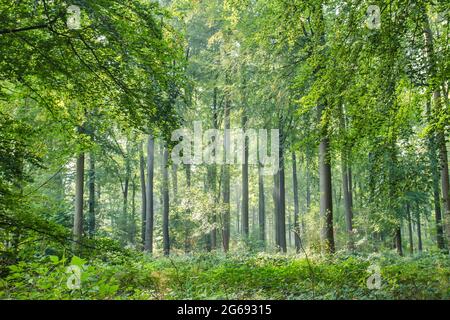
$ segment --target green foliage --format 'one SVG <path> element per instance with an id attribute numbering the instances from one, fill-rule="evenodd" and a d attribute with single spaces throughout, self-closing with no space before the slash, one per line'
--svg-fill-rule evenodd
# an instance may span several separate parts
<path id="1" fill-rule="evenodd" d="M 28 263 L 22 261 L 10 266 L 7 274 L 0 283 L 0 298 L 5 299 L 450 299 L 450 289 L 448 285 L 450 274 L 450 262 L 446 256 L 438 253 L 402 258 L 392 254 L 381 254 L 366 256 L 339 253 L 334 257 L 313 256 L 308 259 L 303 257 L 263 254 L 246 254 L 242 252 L 238 254 L 223 255 L 219 254 L 199 254 L 191 256 L 153 259 L 137 254 L 130 258 L 109 258 L 107 262 L 96 259 L 85 261 L 75 256 L 69 261 L 66 257 L 46 256 L 38 257 Z M 79 265 L 82 269 L 80 289 L 68 289 L 66 283 L 69 275 L 66 271 L 68 265 Z M 381 289 L 367 289 L 366 280 L 370 275 L 366 269 L 373 264 L 379 265 L 381 272 Z"/>

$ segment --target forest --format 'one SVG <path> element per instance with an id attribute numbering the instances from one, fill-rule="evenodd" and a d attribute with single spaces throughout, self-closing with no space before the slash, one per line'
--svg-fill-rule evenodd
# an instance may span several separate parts
<path id="1" fill-rule="evenodd" d="M 450 66 L 449 27 L 450 3 L 445 0 L 13 0 L 0 0 L 0 300 L 200 300 L 225 299 L 314 300 L 450 300 L 450 235 L 449 144 L 450 121 L 449 84 Z"/>

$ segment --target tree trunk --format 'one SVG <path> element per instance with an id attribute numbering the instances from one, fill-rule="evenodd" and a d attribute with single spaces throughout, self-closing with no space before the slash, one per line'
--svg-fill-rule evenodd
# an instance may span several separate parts
<path id="1" fill-rule="evenodd" d="M 73 236 L 75 243 L 74 248 L 76 252 L 80 251 L 81 247 L 79 242 L 81 241 L 83 233 L 83 209 L 84 197 L 83 199 L 84 191 L 84 171 L 85 155 L 84 153 L 80 153 L 77 158 L 76 165 L 75 195 L 75 211 L 73 229 Z"/>
<path id="2" fill-rule="evenodd" d="M 229 99 L 227 96 L 224 109 L 224 127 L 225 131 L 224 138 L 224 149 L 225 163 L 223 166 L 223 181 L 222 186 L 223 198 L 223 202 L 225 207 L 223 215 L 223 234 L 222 238 L 224 251 L 228 252 L 229 248 L 230 236 L 230 168 L 226 161 L 227 154 L 230 154 L 230 134 L 225 130 L 230 129 L 230 112 Z"/>
<path id="3" fill-rule="evenodd" d="M 136 242 L 136 200 L 135 202 L 136 194 L 136 190 L 135 175 L 132 180 L 132 196 L 131 200 L 132 202 L 132 209 L 131 220 L 129 226 L 129 239 L 130 243 L 134 245 Z"/>
<path id="4" fill-rule="evenodd" d="M 440 204 L 438 210 L 437 208 L 439 201 L 439 192 L 437 189 L 435 180 L 438 180 L 439 173 L 435 171 L 437 166 L 434 159 L 436 150 L 439 148 L 441 167 L 441 186 L 443 194 L 444 206 L 444 217 L 450 218 L 449 178 L 448 177 L 448 159 L 446 154 L 445 135 L 442 129 L 432 130 L 430 141 L 430 149 L 431 165 L 433 172 L 433 184 L 435 207 L 435 211 L 437 235 L 437 243 L 439 249 L 445 249 L 442 220 L 440 209 Z M 434 43 L 433 36 L 425 6 L 422 7 L 423 15 L 423 34 L 425 42 L 425 54 L 428 60 L 429 73 L 428 76 L 428 83 L 429 89 L 433 91 L 434 110 L 440 110 L 441 106 L 440 95 L 440 89 L 438 83 L 436 83 L 436 59 L 434 49 Z M 430 106 L 429 102 L 427 105 L 428 120 L 432 125 Z M 450 227 L 448 224 L 447 236 L 450 240 Z M 438 145 L 437 149 L 436 142 Z"/>
<path id="5" fill-rule="evenodd" d="M 306 205 L 307 211 L 309 211 L 311 207 L 311 177 L 310 162 L 310 158 L 309 153 L 307 150 L 306 157 Z"/>
<path id="6" fill-rule="evenodd" d="M 164 255 L 167 256 L 170 254 L 170 250 L 169 227 L 169 198 L 168 163 L 168 151 L 167 147 L 163 146 L 163 159 L 162 163 L 163 179 L 163 225 L 162 223 L 163 231 L 163 245 Z"/>
<path id="7" fill-rule="evenodd" d="M 411 217 L 410 206 L 408 202 L 406 205 L 406 210 L 408 222 L 408 227 L 409 245 L 409 251 L 412 256 L 414 254 L 413 241 L 413 237 L 412 224 Z"/>
<path id="8" fill-rule="evenodd" d="M 145 236 L 145 240 L 144 251 L 151 254 L 153 253 L 153 222 L 154 217 L 153 202 L 153 187 L 154 165 L 154 139 L 152 135 L 149 135 L 148 139 L 147 148 L 147 177 L 146 200 L 146 213 Z"/>
<path id="9" fill-rule="evenodd" d="M 322 238 L 325 252 L 330 253 L 334 253 L 335 249 L 333 229 L 333 218 L 332 195 L 332 183 L 330 159 L 331 155 L 329 151 L 329 140 L 326 133 L 327 127 L 323 128 L 319 148 L 319 169 L 320 191 L 320 213 L 323 221 Z M 320 123 L 322 115 L 323 106 L 318 106 L 318 118 Z"/>
<path id="10" fill-rule="evenodd" d="M 176 164 L 172 164 L 172 177 L 173 187 L 172 185 L 173 193 L 173 198 L 172 202 L 175 203 L 177 203 L 178 188 L 178 184 L 177 173 L 178 167 Z"/>
<path id="11" fill-rule="evenodd" d="M 301 248 L 301 244 L 299 220 L 299 207 L 298 186 L 297 172 L 296 161 L 296 157 L 295 152 L 292 152 L 292 162 L 293 178 L 293 182 L 294 204 L 294 234 L 296 253 L 300 252 Z"/>
<path id="12" fill-rule="evenodd" d="M 126 172 L 124 184 L 123 195 L 123 203 L 122 222 L 121 229 L 123 233 L 123 240 L 125 244 L 129 238 L 128 231 L 129 231 L 128 224 L 128 196 L 130 173 L 128 154 L 127 154 L 125 159 L 126 165 Z"/>
<path id="13" fill-rule="evenodd" d="M 353 227 L 352 220 L 353 216 L 352 209 L 352 203 L 350 191 L 351 189 L 350 183 L 348 163 L 349 149 L 345 143 L 344 143 L 342 147 L 341 154 L 341 164 L 342 186 L 342 190 L 344 202 L 344 209 L 346 225 L 347 237 L 347 247 L 350 251 L 354 251 L 353 234 Z M 345 134 L 346 126 L 347 126 L 346 122 L 344 106 L 345 105 L 341 104 L 340 115 L 340 128 L 343 134 Z"/>
<path id="14" fill-rule="evenodd" d="M 92 151 L 89 155 L 89 162 L 88 185 L 89 193 L 88 208 L 89 212 L 88 225 L 88 229 L 89 237 L 93 239 L 95 232 L 95 222 L 96 224 L 95 217 L 95 160 L 93 152 Z"/>
<path id="15" fill-rule="evenodd" d="M 279 220 L 278 227 L 280 228 L 279 233 L 279 237 L 280 243 L 279 243 L 281 250 L 285 253 L 287 252 L 286 239 L 286 212 L 285 189 L 285 181 L 284 158 L 284 139 L 282 130 L 280 130 L 280 137 L 279 160 L 279 214 L 278 216 Z"/>
<path id="16" fill-rule="evenodd" d="M 140 175 L 141 197 L 141 234 L 142 248 L 144 247 L 145 243 L 146 218 L 146 213 L 147 207 L 146 203 L 147 201 L 146 194 L 145 173 L 145 161 L 143 151 L 143 147 L 144 146 L 140 145 Z"/>
<path id="17" fill-rule="evenodd" d="M 248 181 L 248 140 L 246 136 L 244 136 L 244 162 L 242 165 L 242 230 L 244 238 L 248 240 L 249 234 L 249 193 L 248 188 L 249 190 Z M 247 123 L 247 117 L 245 114 L 242 119 L 242 126 L 245 130 Z"/>
<path id="18" fill-rule="evenodd" d="M 450 243 L 450 198 L 449 177 L 449 173 L 448 158 L 446 146 L 446 139 L 443 133 L 441 132 L 438 134 L 439 144 L 441 168 L 441 186 L 443 198 L 445 217 L 447 230 L 446 229 L 447 237 L 447 243 Z"/>
<path id="19" fill-rule="evenodd" d="M 430 134 L 428 141 L 428 153 L 430 164 L 430 168 L 432 175 L 433 198 L 435 218 L 436 228 L 436 237 L 437 245 L 439 249 L 445 249 L 443 227 L 441 209 L 440 199 L 439 178 L 439 171 L 437 157 L 436 142 L 436 138 L 434 134 Z M 431 104 L 427 100 L 426 109 L 428 119 L 431 119 Z"/>
<path id="20" fill-rule="evenodd" d="M 279 210 L 280 212 L 279 206 L 280 200 L 279 202 L 280 197 L 279 192 L 280 191 L 279 184 L 279 171 L 273 175 L 273 194 L 274 212 L 274 216 L 273 220 L 274 226 L 275 240 L 275 244 L 277 248 L 277 250 L 281 250 L 280 243 L 280 235 L 279 230 L 280 232 L 279 221 Z"/>
<path id="21" fill-rule="evenodd" d="M 348 177 L 349 171 L 347 165 L 347 158 L 344 151 L 343 153 L 342 151 L 341 156 L 342 186 L 344 202 L 344 206 L 345 216 L 347 235 L 348 239 L 347 246 L 350 251 L 354 251 L 353 232 L 353 225 L 352 220 L 353 216 L 352 212 L 351 199 L 349 181 L 349 175 Z"/>
<path id="22" fill-rule="evenodd" d="M 417 230 L 418 242 L 418 251 L 421 252 L 422 252 L 422 242 L 421 225 L 420 212 L 418 207 L 415 209 L 417 210 L 416 217 Z"/>
<path id="23" fill-rule="evenodd" d="M 402 242 L 401 235 L 401 226 L 398 226 L 395 231 L 395 246 L 397 250 L 397 253 L 401 256 L 403 256 Z"/>
<path id="24" fill-rule="evenodd" d="M 184 249 L 185 253 L 189 253 L 190 251 L 189 232 L 189 223 L 188 225 L 190 213 L 190 209 L 187 209 L 185 215 L 186 213 L 186 218 L 184 228 Z M 187 189 L 190 190 L 191 184 L 191 165 L 186 163 L 185 167 L 186 179 Z"/>
<path id="25" fill-rule="evenodd" d="M 258 164 L 258 200 L 259 204 L 258 209 L 259 234 L 259 239 L 261 242 L 263 249 L 265 248 L 265 205 L 264 184 L 264 178 L 262 172 L 262 168 L 261 164 Z"/>

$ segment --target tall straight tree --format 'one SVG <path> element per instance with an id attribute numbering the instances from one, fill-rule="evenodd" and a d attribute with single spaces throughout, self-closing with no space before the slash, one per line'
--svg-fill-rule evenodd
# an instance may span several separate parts
<path id="1" fill-rule="evenodd" d="M 95 214 L 95 159 L 94 152 L 89 152 L 89 160 L 88 183 L 89 194 L 88 205 L 88 213 L 89 211 L 88 220 L 88 233 L 91 238 L 94 236 L 95 232 L 96 219 Z"/>
<path id="2" fill-rule="evenodd" d="M 141 144 L 139 149 L 140 175 L 141 197 L 141 234 L 142 248 L 144 248 L 145 244 L 145 240 L 146 220 L 146 210 L 147 210 L 146 206 L 147 200 L 146 193 L 145 172 L 145 160 L 143 150 L 143 145 Z"/>
<path id="3" fill-rule="evenodd" d="M 227 155 L 230 156 L 230 134 L 228 129 L 230 129 L 230 103 L 229 98 L 227 93 L 227 95 L 224 107 L 224 150 L 225 163 L 223 166 L 222 187 L 224 208 L 223 217 L 223 229 L 222 234 L 223 248 L 226 253 L 229 249 L 230 237 L 230 166 L 226 163 L 228 162 Z"/>
<path id="4" fill-rule="evenodd" d="M 168 150 L 166 146 L 162 146 L 162 151 L 163 155 L 162 160 L 162 167 L 163 179 L 162 184 L 163 184 L 162 188 L 163 194 L 163 220 L 162 218 L 163 223 L 162 228 L 163 226 L 163 247 L 164 255 L 168 256 L 170 253 L 170 249 L 169 226 L 169 189 L 168 166 Z"/>
<path id="5" fill-rule="evenodd" d="M 439 174 L 438 161 L 436 161 L 435 156 L 438 148 L 439 152 L 441 165 L 441 184 L 443 195 L 445 216 L 450 215 L 450 204 L 448 184 L 448 165 L 446 153 L 445 138 L 441 131 L 432 130 L 429 140 L 429 153 L 431 165 L 433 184 L 433 191 L 435 211 L 436 229 L 436 233 L 438 248 L 443 249 L 445 248 L 443 228 L 439 195 L 438 179 Z M 425 44 L 425 54 L 427 58 L 428 66 L 428 86 L 429 88 L 428 95 L 431 91 L 434 104 L 434 110 L 431 110 L 430 102 L 427 101 L 426 110 L 428 117 L 430 123 L 432 120 L 432 114 L 440 109 L 441 103 L 440 91 L 439 84 L 436 83 L 436 58 L 434 50 L 434 43 L 433 36 L 425 6 L 422 4 L 423 33 Z"/>
<path id="6" fill-rule="evenodd" d="M 295 152 L 292 152 L 292 168 L 293 182 L 294 204 L 294 236 L 296 252 L 300 252 L 301 248 L 300 228 L 299 219 L 299 205 L 298 186 L 297 169 L 296 160 L 296 156 Z"/>
<path id="7" fill-rule="evenodd" d="M 321 130 L 321 135 L 319 147 L 319 167 L 320 201 L 320 212 L 323 225 L 321 235 L 325 252 L 334 253 L 335 249 L 333 229 L 333 217 L 332 194 L 331 159 L 329 140 L 326 129 L 327 129 L 326 124 Z M 318 107 L 318 114 L 319 124 L 321 121 L 324 107 L 320 104 Z"/>
<path id="8" fill-rule="evenodd" d="M 265 224 L 265 203 L 264 182 L 264 177 L 262 173 L 262 166 L 259 162 L 258 165 L 258 211 L 259 233 L 259 237 L 258 237 L 261 242 L 263 248 L 265 248 L 265 235 L 266 231 Z"/>
<path id="9" fill-rule="evenodd" d="M 279 192 L 278 191 L 279 199 L 278 197 L 279 204 L 278 219 L 279 219 L 278 223 L 279 233 L 279 245 L 282 251 L 285 253 L 287 252 L 286 237 L 286 200 L 285 193 L 286 195 L 285 188 L 285 170 L 284 166 L 285 162 L 284 155 L 284 142 L 285 142 L 283 130 L 281 124 L 280 127 L 280 133 L 279 140 L 280 138 L 279 149 L 279 168 L 278 172 Z M 282 123 L 282 120 L 280 120 L 280 124 Z"/>
<path id="10" fill-rule="evenodd" d="M 146 213 L 145 236 L 145 243 L 144 248 L 145 252 L 152 254 L 153 252 L 153 222 L 154 217 L 153 198 L 153 189 L 154 167 L 154 139 L 152 135 L 149 135 L 147 145 L 147 172 L 146 205 Z"/>
<path id="11" fill-rule="evenodd" d="M 244 157 L 242 167 L 242 231 L 245 239 L 249 238 L 249 197 L 248 174 L 248 139 L 244 131 Z M 243 109 L 244 114 L 242 117 L 242 126 L 245 131 L 247 124 L 247 117 L 245 113 L 245 109 Z"/>
<path id="12" fill-rule="evenodd" d="M 83 233 L 83 215 L 84 193 L 84 175 L 85 155 L 82 151 L 77 157 L 76 163 L 75 186 L 75 212 L 73 226 L 74 245 L 75 251 L 79 251 L 81 247 L 79 243 L 81 240 Z"/>

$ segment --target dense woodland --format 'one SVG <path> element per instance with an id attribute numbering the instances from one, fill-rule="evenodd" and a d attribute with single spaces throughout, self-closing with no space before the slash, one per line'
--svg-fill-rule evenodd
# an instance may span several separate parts
<path id="1" fill-rule="evenodd" d="M 319 1 L 315 0 L 97 0 L 93 1 L 29 0 L 0 0 L 0 299 L 260 299 L 450 299 L 450 216 L 449 163 L 450 98 L 449 2 L 444 0 Z M 268 174 L 263 163 L 249 161 L 256 142 L 244 135 L 241 164 L 226 161 L 185 163 L 173 159 L 181 140 L 173 136 L 177 129 L 193 130 L 200 123 L 203 131 L 216 128 L 223 135 L 230 129 L 278 131 L 278 150 L 268 141 L 266 152 L 276 152 L 278 170 Z M 78 266 L 79 287 L 67 285 L 70 266 Z M 374 269 L 381 278 L 381 287 L 374 289 L 365 284 Z M 229 137 L 214 137 L 223 144 Z M 199 141 L 190 141 L 194 151 Z"/>

